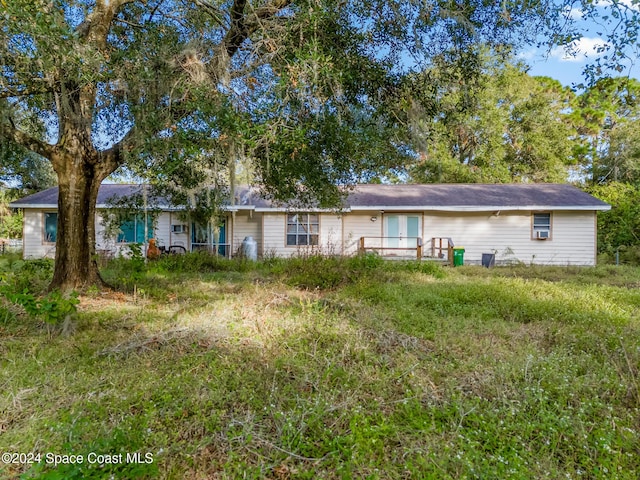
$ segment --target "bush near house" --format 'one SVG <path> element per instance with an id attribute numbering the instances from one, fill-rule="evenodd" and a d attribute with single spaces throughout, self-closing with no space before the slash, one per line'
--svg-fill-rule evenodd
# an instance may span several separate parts
<path id="1" fill-rule="evenodd" d="M 618 182 L 610 182 L 612 183 L 590 187 L 590 193 L 612 205 L 610 212 L 603 212 L 598 215 L 598 247 L 600 263 L 619 263 L 633 265 L 640 265 L 640 186 Z"/>
<path id="2" fill-rule="evenodd" d="M 113 292 L 91 291 L 80 297 L 73 335 L 52 335 L 41 322 L 0 299 L 0 450 L 4 452 L 48 452 L 118 459 L 118 454 L 139 454 L 142 462 L 0 464 L 2 478 L 452 478 L 547 478 L 638 479 L 638 425 L 640 345 L 640 269 L 627 267 L 563 267 L 447 268 L 425 263 L 382 262 L 374 256 L 349 259 L 275 259 L 254 263 L 186 255 L 136 267 L 137 283 Z M 132 266 L 118 259 L 103 272 L 108 279 L 122 279 Z M 48 266 L 39 264 L 29 267 L 48 275 Z M 24 269 L 16 261 L 3 269 Z"/>
<path id="3" fill-rule="evenodd" d="M 0 188 L 0 241 L 3 240 L 22 238 L 22 231 L 23 217 L 21 212 L 13 212 L 8 206 L 13 197 L 8 193 Z M 2 251 L 0 247 L 0 254 Z"/>

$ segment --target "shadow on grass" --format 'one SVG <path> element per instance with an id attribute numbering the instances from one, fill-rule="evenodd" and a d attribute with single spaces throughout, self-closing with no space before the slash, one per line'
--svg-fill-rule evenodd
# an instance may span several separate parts
<path id="1" fill-rule="evenodd" d="M 12 369 L 31 371 L 21 388 L 35 388 L 21 397 L 18 420 L 4 428 L 3 443 L 18 450 L 27 448 L 37 438 L 43 450 L 79 455 L 133 453 L 151 454 L 153 464 L 131 462 L 33 467 L 24 477 L 104 478 L 110 476 L 132 478 L 343 478 L 348 477 L 403 478 L 408 476 L 454 478 L 558 477 L 601 468 L 633 474 L 639 473 L 634 450 L 634 413 L 623 405 L 625 391 L 612 368 L 604 368 L 589 355 L 578 356 L 560 347 L 551 353 L 533 352 L 528 344 L 514 344 L 507 364 L 494 362 L 475 351 L 473 358 L 456 359 L 442 346 L 415 335 L 366 323 L 363 318 L 332 311 L 331 305 L 321 300 L 279 307 L 282 320 L 261 339 L 252 338 L 247 330 L 224 336 L 209 328 L 140 329 L 119 331 L 120 343 L 89 336 L 57 340 L 47 355 L 31 354 L 12 357 Z M 65 351 L 53 369 L 37 371 L 44 359 Z M 87 342 L 85 348 L 70 348 L 77 342 Z M 462 330 L 458 343 L 469 341 Z M 9 380 L 10 389 L 16 390 L 16 379 Z"/>

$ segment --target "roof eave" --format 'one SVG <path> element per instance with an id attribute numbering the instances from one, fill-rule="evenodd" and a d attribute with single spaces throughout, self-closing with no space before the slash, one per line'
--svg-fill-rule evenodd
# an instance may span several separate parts
<path id="1" fill-rule="evenodd" d="M 258 213 L 288 213 L 293 212 L 316 213 L 330 213 L 339 214 L 346 213 L 352 210 L 348 208 L 336 209 L 317 208 L 295 207 L 257 207 L 253 210 Z"/>
<path id="2" fill-rule="evenodd" d="M 387 206 L 383 205 L 375 206 L 363 206 L 351 205 L 351 211 L 431 211 L 460 212 L 478 212 L 495 211 L 499 210 L 504 211 L 538 211 L 542 210 L 565 211 L 607 211 L 611 209 L 611 205 L 600 205 L 578 206 L 564 205 L 560 206 L 548 205 L 502 206 L 497 205 L 493 206 L 434 206 L 430 205 L 422 206 Z"/>
<path id="3" fill-rule="evenodd" d="M 309 208 L 265 207 L 257 207 L 248 205 L 222 206 L 223 211 L 253 210 L 257 212 L 270 213 L 282 213 L 298 211 L 324 213 L 342 213 L 354 211 L 397 211 L 410 212 L 431 211 L 454 212 L 481 212 L 501 210 L 506 211 L 540 211 L 544 210 L 563 211 L 611 211 L 611 205 L 574 206 L 568 205 L 563 206 L 543 205 L 517 206 L 428 206 L 391 206 L 387 205 L 371 206 L 363 206 L 353 205 L 349 208 L 345 208 L 337 210 L 333 209 Z M 50 209 L 56 209 L 58 204 L 36 204 L 10 203 L 9 208 Z M 183 211 L 183 208 L 163 205 L 158 207 L 162 211 Z M 96 209 L 107 209 L 114 207 L 106 204 L 97 204 Z"/>

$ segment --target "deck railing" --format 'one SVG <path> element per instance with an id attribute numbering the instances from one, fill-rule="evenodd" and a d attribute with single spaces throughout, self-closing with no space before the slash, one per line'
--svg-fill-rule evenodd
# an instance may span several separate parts
<path id="1" fill-rule="evenodd" d="M 421 237 L 360 237 L 358 249 L 359 253 L 376 252 L 382 256 L 406 256 L 410 251 L 412 257 L 414 251 L 416 259 L 422 259 L 424 252 L 423 241 Z M 450 237 L 435 237 L 431 239 L 430 258 L 442 260 L 453 266 L 453 255 L 454 243 Z"/>
<path id="2" fill-rule="evenodd" d="M 431 257 L 440 259 L 444 259 L 446 258 L 450 265 L 453 266 L 453 253 L 454 243 L 450 237 L 435 237 L 431 239 Z M 446 257 L 443 252 L 446 251 Z"/>
<path id="3" fill-rule="evenodd" d="M 415 257 L 421 260 L 423 253 L 423 243 L 421 237 L 360 237 L 358 253 L 375 252 L 383 256 L 390 256 L 404 252 L 407 254 L 415 251 Z M 415 244 L 415 246 L 408 246 L 411 244 Z M 403 242 L 407 244 L 402 245 Z"/>

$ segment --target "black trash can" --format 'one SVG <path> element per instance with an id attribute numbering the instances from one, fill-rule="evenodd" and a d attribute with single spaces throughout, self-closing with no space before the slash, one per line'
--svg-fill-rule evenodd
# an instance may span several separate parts
<path id="1" fill-rule="evenodd" d="M 495 254 L 493 253 L 483 253 L 482 256 L 482 266 L 488 268 L 494 267 L 495 263 Z"/>

